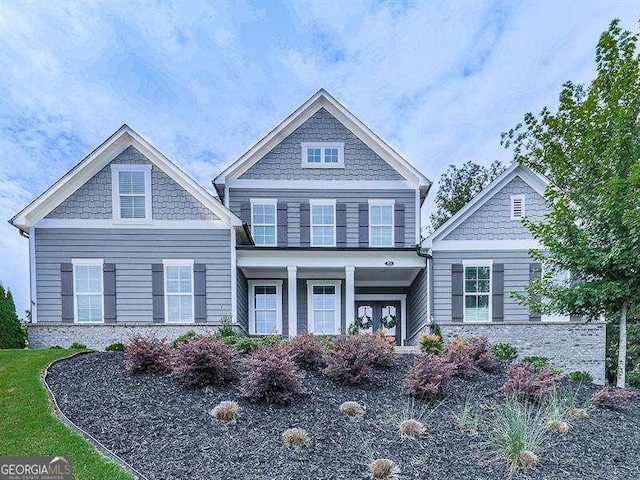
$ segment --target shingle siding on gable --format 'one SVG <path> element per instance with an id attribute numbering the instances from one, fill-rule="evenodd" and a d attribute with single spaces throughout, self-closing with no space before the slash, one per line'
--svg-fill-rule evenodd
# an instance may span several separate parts
<path id="1" fill-rule="evenodd" d="M 403 180 L 404 178 L 325 109 L 321 109 L 299 127 L 247 171 L 238 178 L 244 179 L 317 180 Z M 335 142 L 344 142 L 344 168 L 329 169 L 323 168 L 318 169 L 302 168 L 301 163 L 302 156 L 301 143 L 314 141 Z"/>
<path id="2" fill-rule="evenodd" d="M 516 176 L 504 187 L 447 236 L 442 240 L 477 240 L 528 239 L 532 238 L 530 233 L 519 220 L 511 220 L 510 195 L 525 194 L 525 216 L 534 222 L 542 220 L 543 216 L 549 209 L 545 202 L 544 198 L 519 177 Z"/>
<path id="3" fill-rule="evenodd" d="M 215 214 L 204 206 L 167 175 L 154 165 L 151 172 L 152 195 L 152 211 L 153 219 L 160 220 L 208 220 L 216 218 Z M 52 211 L 46 218 L 71 219 L 112 219 L 111 169 L 108 164 L 61 204 Z M 111 163 L 118 164 L 150 164 L 149 160 L 136 149 L 131 146 L 118 155 Z"/>

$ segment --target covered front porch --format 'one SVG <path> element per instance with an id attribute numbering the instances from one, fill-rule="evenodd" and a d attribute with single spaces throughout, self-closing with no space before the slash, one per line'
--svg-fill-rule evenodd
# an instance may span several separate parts
<path id="1" fill-rule="evenodd" d="M 382 328 L 402 346 L 405 342 L 408 322 L 411 316 L 408 300 L 416 279 L 425 267 L 424 259 L 417 256 L 413 250 L 391 251 L 368 251 L 266 250 L 265 249 L 238 250 L 238 312 L 246 313 L 247 332 L 251 335 L 278 334 L 291 337 L 303 332 L 332 335 L 347 332 L 354 322 L 364 331 L 373 331 Z"/>

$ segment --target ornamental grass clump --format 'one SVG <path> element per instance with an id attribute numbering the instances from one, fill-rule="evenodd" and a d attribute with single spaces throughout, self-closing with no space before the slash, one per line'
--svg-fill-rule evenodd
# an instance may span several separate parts
<path id="1" fill-rule="evenodd" d="M 339 409 L 342 414 L 347 416 L 351 418 L 356 418 L 360 417 L 364 415 L 366 410 L 366 407 L 360 403 L 355 401 L 346 401 L 340 405 Z"/>
<path id="2" fill-rule="evenodd" d="M 220 384 L 234 376 L 233 361 L 235 354 L 234 350 L 218 340 L 201 336 L 191 340 L 177 344 L 171 355 L 172 376 L 186 387 L 199 387 Z"/>
<path id="3" fill-rule="evenodd" d="M 299 448 L 308 444 L 309 440 L 309 436 L 305 430 L 300 428 L 289 428 L 283 432 L 282 437 L 283 443 L 288 447 L 295 447 Z"/>
<path id="4" fill-rule="evenodd" d="M 548 430 L 557 432 L 563 435 L 569 431 L 570 426 L 567 420 L 571 413 L 571 406 L 569 403 L 559 396 L 557 390 L 554 389 L 547 405 L 547 414 L 548 418 L 547 427 Z"/>
<path id="5" fill-rule="evenodd" d="M 129 374 L 164 373 L 170 370 L 169 345 L 166 338 L 159 338 L 153 335 L 149 336 L 137 335 L 133 335 L 125 345 L 125 368 Z"/>
<path id="6" fill-rule="evenodd" d="M 303 376 L 289 355 L 284 345 L 276 344 L 264 346 L 251 353 L 243 361 L 245 371 L 241 378 L 240 391 L 243 396 L 253 401 L 262 401 L 272 404 L 289 404 L 293 399 L 307 393 L 301 384 Z"/>
<path id="7" fill-rule="evenodd" d="M 413 365 L 409 371 L 404 381 L 404 389 L 407 394 L 419 398 L 434 398 L 441 395 L 447 383 L 453 376 L 456 370 L 456 366 L 447 359 L 440 355 L 436 356 L 432 355 L 422 354 L 415 357 Z"/>
<path id="8" fill-rule="evenodd" d="M 222 401 L 217 405 L 209 412 L 211 416 L 215 418 L 220 421 L 227 423 L 235 423 L 238 414 L 239 406 L 237 402 L 233 401 Z"/>
<path id="9" fill-rule="evenodd" d="M 536 401 L 540 400 L 540 398 L 554 390 L 557 377 L 547 368 L 540 370 L 536 370 L 531 364 L 527 363 L 514 362 L 508 366 L 505 381 L 501 389 L 503 393 L 519 397 L 521 399 Z"/>
<path id="10" fill-rule="evenodd" d="M 419 439 L 423 437 L 425 433 L 426 429 L 423 423 L 416 419 L 411 418 L 402 421 L 399 425 L 399 430 L 402 438 Z"/>
<path id="11" fill-rule="evenodd" d="M 473 395 L 473 391 L 468 391 L 464 403 L 453 410 L 453 417 L 456 424 L 461 431 L 466 432 L 472 435 L 476 435 L 478 433 L 479 417 L 474 409 L 472 405 L 471 399 Z"/>
<path id="12" fill-rule="evenodd" d="M 615 410 L 620 408 L 635 396 L 634 392 L 628 390 L 603 387 L 594 394 L 591 399 L 591 402 L 594 406 L 605 409 Z"/>
<path id="13" fill-rule="evenodd" d="M 318 370 L 326 367 L 325 353 L 329 346 L 329 342 L 327 338 L 322 336 L 313 335 L 306 332 L 292 338 L 288 345 L 288 350 L 293 360 L 300 367 L 309 370 Z"/>
<path id="14" fill-rule="evenodd" d="M 372 480 L 396 480 L 399 478 L 400 468 L 392 459 L 380 458 L 372 461 L 369 466 L 369 470 Z"/>

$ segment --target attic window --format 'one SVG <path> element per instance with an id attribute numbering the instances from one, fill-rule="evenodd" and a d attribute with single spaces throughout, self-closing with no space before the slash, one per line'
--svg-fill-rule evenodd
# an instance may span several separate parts
<path id="1" fill-rule="evenodd" d="M 344 143 L 326 142 L 302 142 L 302 168 L 344 168 Z"/>
<path id="2" fill-rule="evenodd" d="M 525 195 L 511 195 L 511 220 L 521 220 L 525 215 Z"/>
<path id="3" fill-rule="evenodd" d="M 115 221 L 132 222 L 143 222 L 151 220 L 151 165 L 143 164 L 111 164 L 112 178 L 112 197 L 113 217 Z"/>

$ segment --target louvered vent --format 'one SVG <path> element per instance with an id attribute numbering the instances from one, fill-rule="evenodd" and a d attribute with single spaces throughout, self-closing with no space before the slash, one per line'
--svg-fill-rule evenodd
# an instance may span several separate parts
<path id="1" fill-rule="evenodd" d="M 513 196 L 511 199 L 511 219 L 520 219 L 524 217 L 524 196 Z"/>

